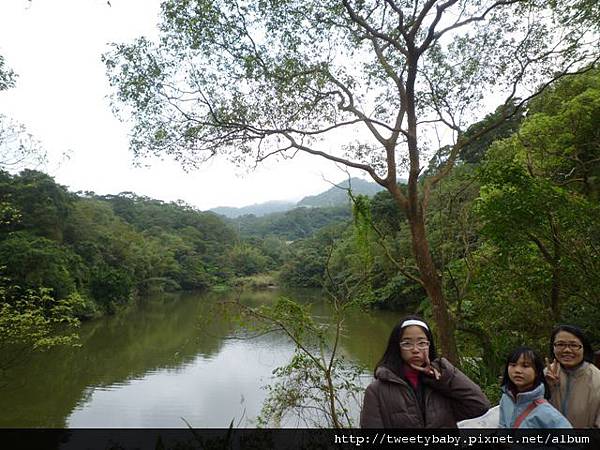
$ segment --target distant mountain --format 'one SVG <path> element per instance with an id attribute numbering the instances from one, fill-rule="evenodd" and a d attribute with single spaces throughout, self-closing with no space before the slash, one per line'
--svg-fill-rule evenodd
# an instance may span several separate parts
<path id="1" fill-rule="evenodd" d="M 326 191 L 316 195 L 305 197 L 296 204 L 296 207 L 327 207 L 338 206 L 349 203 L 349 199 L 347 190 L 350 186 L 354 196 L 359 194 L 372 196 L 385 189 L 374 182 L 369 182 L 359 178 L 351 178 L 350 180 L 346 180 L 338 184 Z"/>
<path id="2" fill-rule="evenodd" d="M 252 237 L 262 239 L 271 236 L 287 241 L 291 241 L 310 237 L 322 228 L 336 224 L 343 224 L 351 218 L 351 208 L 347 205 L 334 207 L 320 208 L 308 208 L 302 207 L 283 212 L 274 213 L 259 217 L 246 215 L 233 219 L 225 219 L 233 229 L 237 229 L 240 235 L 245 238 Z"/>
<path id="3" fill-rule="evenodd" d="M 270 201 L 268 202 L 237 208 L 233 207 L 217 207 L 210 210 L 215 213 L 231 218 L 236 218 L 240 216 L 252 214 L 258 217 L 277 212 L 284 212 L 292 209 L 297 206 L 294 202 L 282 201 Z"/>
<path id="4" fill-rule="evenodd" d="M 348 186 L 350 185 L 353 193 L 373 196 L 378 192 L 385 189 L 375 183 L 358 178 L 352 178 L 339 183 L 328 190 L 316 195 L 305 197 L 297 203 L 285 201 L 271 201 L 238 208 L 232 207 L 217 207 L 210 210 L 215 213 L 231 218 L 236 218 L 245 215 L 253 214 L 257 217 L 279 212 L 284 212 L 301 207 L 311 208 L 318 207 L 334 207 L 348 204 L 349 200 L 347 193 Z"/>

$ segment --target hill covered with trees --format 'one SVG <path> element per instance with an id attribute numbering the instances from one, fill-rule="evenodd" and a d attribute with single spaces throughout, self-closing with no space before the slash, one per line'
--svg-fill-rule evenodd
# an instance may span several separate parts
<path id="1" fill-rule="evenodd" d="M 298 208 L 324 208 L 349 206 L 348 190 L 351 189 L 355 195 L 359 194 L 363 195 L 372 196 L 384 189 L 375 183 L 354 177 L 343 181 L 318 194 L 304 197 L 297 203 L 285 201 L 270 201 L 237 208 L 233 207 L 219 207 L 211 209 L 210 211 L 229 218 L 236 218 L 246 216 L 262 217 L 263 216 L 278 213 L 283 213 Z"/>
<path id="2" fill-rule="evenodd" d="M 114 311 L 117 306 L 127 304 L 137 293 L 145 293 L 155 289 L 203 289 L 227 281 L 235 271 L 228 258 L 237 238 L 236 232 L 214 214 L 201 212 L 183 203 L 166 203 L 129 193 L 107 196 L 99 196 L 89 193 L 77 195 L 58 184 L 49 176 L 38 171 L 26 170 L 17 175 L 0 172 L 0 197 L 3 207 L 3 219 L 0 231 L 0 257 L 4 279 L 23 289 L 45 289 L 54 299 L 77 298 L 82 302 L 77 314 L 85 316 Z"/>

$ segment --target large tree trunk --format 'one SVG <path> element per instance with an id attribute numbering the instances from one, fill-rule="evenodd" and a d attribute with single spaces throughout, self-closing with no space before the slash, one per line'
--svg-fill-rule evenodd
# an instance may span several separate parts
<path id="1" fill-rule="evenodd" d="M 413 252 L 423 285 L 432 304 L 433 316 L 435 322 L 437 326 L 437 333 L 438 342 L 442 355 L 448 359 L 453 364 L 457 365 L 459 362 L 454 332 L 455 329 L 442 288 L 442 281 L 438 274 L 429 249 L 429 244 L 426 235 L 424 218 L 422 209 L 418 208 L 416 212 L 412 213 L 408 212 L 408 220 L 410 227 L 412 239 L 412 246 Z"/>
<path id="2" fill-rule="evenodd" d="M 410 226 L 413 252 L 420 275 L 420 279 L 431 302 L 439 346 L 443 355 L 454 364 L 458 364 L 458 355 L 454 333 L 454 326 L 442 288 L 442 281 L 437 272 L 430 250 L 426 233 L 424 205 L 419 194 L 419 177 L 422 171 L 418 141 L 415 86 L 417 77 L 417 70 L 419 51 L 414 45 L 409 44 L 407 60 L 408 67 L 404 91 L 399 92 L 406 109 L 407 131 L 406 135 L 410 169 L 406 196 L 401 195 L 395 177 L 398 168 L 395 159 L 396 140 L 388 151 L 388 189 L 398 204 L 405 212 Z"/>

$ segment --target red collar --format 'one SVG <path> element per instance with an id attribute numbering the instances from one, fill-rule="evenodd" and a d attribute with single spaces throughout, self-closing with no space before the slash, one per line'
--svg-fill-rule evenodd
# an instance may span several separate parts
<path id="1" fill-rule="evenodd" d="M 414 389 L 417 389 L 419 385 L 419 374 L 420 372 L 407 365 L 404 365 L 404 374 L 406 379 L 410 382 Z"/>

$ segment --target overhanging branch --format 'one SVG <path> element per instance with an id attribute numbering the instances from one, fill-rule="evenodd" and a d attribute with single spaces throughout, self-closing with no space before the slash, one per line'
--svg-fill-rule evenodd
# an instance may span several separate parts
<path id="1" fill-rule="evenodd" d="M 310 154 L 323 157 L 324 158 L 344 165 L 350 167 L 362 170 L 366 172 L 379 184 L 387 188 L 386 181 L 379 176 L 377 174 L 374 168 L 369 165 L 355 162 L 344 158 L 338 157 L 322 151 L 311 148 L 297 142 L 291 134 L 285 132 L 280 133 L 290 141 L 292 147 Z"/>

